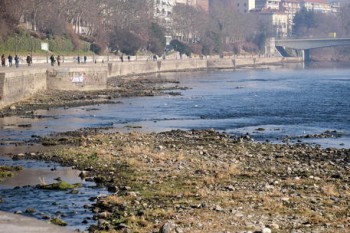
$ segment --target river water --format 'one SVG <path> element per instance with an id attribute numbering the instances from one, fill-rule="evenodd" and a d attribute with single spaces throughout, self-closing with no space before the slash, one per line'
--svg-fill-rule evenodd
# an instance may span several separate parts
<path id="1" fill-rule="evenodd" d="M 181 92 L 182 96 L 164 95 L 166 96 L 129 98 L 119 99 L 123 103 L 79 107 L 66 109 L 62 108 L 36 111 L 36 115 L 45 116 L 40 118 L 7 117 L 0 119 L 0 144 L 7 145 L 24 140 L 30 140 L 33 135 L 43 136 L 51 133 L 68 131 L 86 127 L 110 127 L 112 131 L 124 131 L 137 130 L 149 132 L 157 132 L 175 129 L 203 129 L 212 128 L 234 135 L 241 135 L 249 133 L 254 140 L 281 143 L 285 137 L 295 138 L 290 142 L 306 142 L 327 147 L 350 148 L 350 66 L 340 66 L 304 67 L 297 65 L 290 67 L 271 67 L 264 69 L 230 71 L 163 74 L 163 77 L 180 80 L 180 85 L 191 88 Z M 93 224 L 91 212 L 83 208 L 83 204 L 89 204 L 89 197 L 104 194 L 105 190 L 89 188 L 94 185 L 85 183 L 78 195 L 44 191 L 29 187 L 13 189 L 14 186 L 25 185 L 18 180 L 12 184 L 9 180 L 0 186 L 0 194 L 5 202 L 0 204 L 0 210 L 13 212 L 35 206 L 38 210 L 33 216 L 40 219 L 44 215 L 53 216 L 60 215 L 72 229 L 86 230 L 87 224 L 80 223 L 84 219 Z M 60 175 L 64 179 L 74 179 L 74 172 L 67 168 L 61 168 L 56 164 L 49 166 L 40 162 L 17 162 L 5 158 L 0 160 L 0 164 L 25 166 L 29 171 L 25 169 L 23 177 L 35 177 L 25 182 L 26 184 L 39 183 L 38 176 L 42 176 L 48 180 Z M 337 132 L 333 138 L 303 138 L 309 134 L 321 134 L 327 130 Z M 7 153 L 16 153 L 13 146 L 0 146 L 0 156 Z M 50 174 L 50 166 L 56 167 L 62 173 Z M 19 127 L 26 124 L 31 127 Z"/>
<path id="2" fill-rule="evenodd" d="M 278 142 L 287 136 L 292 137 L 303 137 L 309 134 L 320 134 L 327 130 L 337 130 L 335 138 L 315 139 L 297 139 L 304 142 L 320 144 L 324 147 L 341 147 L 350 148 L 350 66 L 328 66 L 302 68 L 302 66 L 285 67 L 251 70 L 166 74 L 161 76 L 178 79 L 182 86 L 190 87 L 189 91 L 181 91 L 182 96 L 141 97 L 120 99 L 124 103 L 62 109 L 64 108 L 39 111 L 35 112 L 48 118 L 34 119 L 14 117 L 0 119 L 0 143 L 7 143 L 25 139 L 30 139 L 32 135 L 44 135 L 54 132 L 73 130 L 85 127 L 111 127 L 120 131 L 135 130 L 159 132 L 174 129 L 194 129 L 211 128 L 237 135 L 248 133 L 256 140 Z M 29 128 L 17 127 L 22 124 L 32 124 Z M 262 127 L 264 130 L 255 130 Z"/>

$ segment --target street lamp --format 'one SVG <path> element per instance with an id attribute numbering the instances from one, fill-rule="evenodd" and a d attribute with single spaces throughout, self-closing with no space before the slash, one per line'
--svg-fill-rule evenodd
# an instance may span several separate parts
<path id="1" fill-rule="evenodd" d="M 17 55 L 17 33 L 15 36 L 15 55 Z"/>
<path id="2" fill-rule="evenodd" d="M 33 52 L 33 37 L 32 35 L 30 39 L 31 45 L 31 58 L 33 58 L 33 54 L 32 56 Z"/>
<path id="3" fill-rule="evenodd" d="M 46 59 L 48 64 L 49 62 L 49 55 L 48 57 L 49 53 L 49 46 L 50 48 L 49 44 L 49 40 L 47 37 L 47 48 Z"/>

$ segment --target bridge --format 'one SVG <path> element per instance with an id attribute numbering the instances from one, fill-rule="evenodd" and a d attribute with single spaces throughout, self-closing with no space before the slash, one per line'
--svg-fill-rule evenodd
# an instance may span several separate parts
<path id="1" fill-rule="evenodd" d="M 350 45 L 350 38 L 314 38 L 312 39 L 284 39 L 276 40 L 275 43 L 276 48 L 280 53 L 283 57 L 288 57 L 292 56 L 285 50 L 288 49 L 286 48 L 295 50 L 301 53 L 303 57 L 305 62 L 309 62 L 310 60 L 310 50 L 313 49 L 329 47 L 342 46 Z"/>

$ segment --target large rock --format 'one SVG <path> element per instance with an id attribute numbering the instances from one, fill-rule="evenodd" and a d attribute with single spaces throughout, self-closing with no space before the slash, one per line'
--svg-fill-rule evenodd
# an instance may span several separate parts
<path id="1" fill-rule="evenodd" d="M 171 221 L 169 221 L 165 223 L 160 229 L 159 233 L 175 233 L 175 231 L 176 225 Z"/>

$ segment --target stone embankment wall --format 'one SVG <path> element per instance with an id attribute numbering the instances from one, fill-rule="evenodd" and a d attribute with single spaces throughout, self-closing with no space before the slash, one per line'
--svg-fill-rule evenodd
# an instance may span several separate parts
<path id="1" fill-rule="evenodd" d="M 43 90 L 99 90 L 107 88 L 107 79 L 111 77 L 130 76 L 135 75 L 168 72 L 176 72 L 215 69 L 232 69 L 246 67 L 253 67 L 259 65 L 268 65 L 295 62 L 302 62 L 301 58 L 283 58 L 279 57 L 267 58 L 234 58 L 212 59 L 188 59 L 149 61 L 136 61 L 114 62 L 95 64 L 91 62 L 86 64 L 62 66 L 58 68 L 39 68 L 31 67 L 16 70 L 0 72 L 0 108 L 4 107 L 27 98 L 36 93 Z"/>
<path id="2" fill-rule="evenodd" d="M 107 88 L 108 70 L 104 67 L 90 67 L 75 67 L 69 68 L 51 69 L 47 70 L 47 90 L 78 90 L 82 91 L 95 90 L 102 90 Z"/>
<path id="3" fill-rule="evenodd" d="M 46 69 L 39 69 L 33 68 L 33 69 L 17 72 L 13 71 L 13 72 L 0 73 L 0 108 L 7 105 L 20 101 L 31 96 L 36 93 L 40 91 L 46 90 L 47 86 L 47 80 Z"/>

